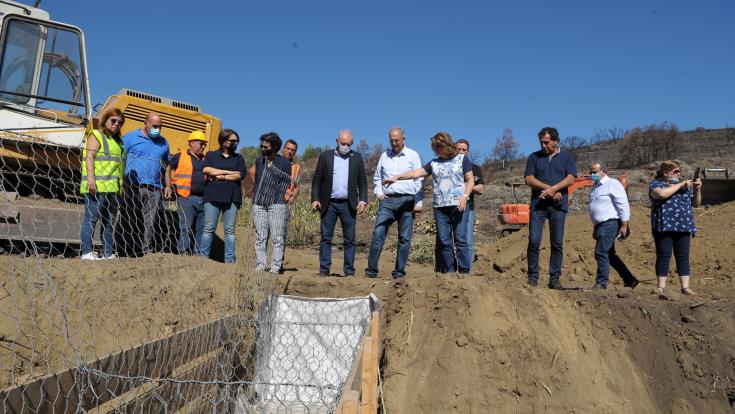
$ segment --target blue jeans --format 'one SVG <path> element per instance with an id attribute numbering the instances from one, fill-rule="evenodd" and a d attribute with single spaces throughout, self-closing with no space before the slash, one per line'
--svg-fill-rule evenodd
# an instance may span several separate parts
<path id="1" fill-rule="evenodd" d="M 92 241 L 95 227 L 98 220 L 102 220 L 101 233 L 101 237 L 104 257 L 111 257 L 115 252 L 113 241 L 115 219 L 119 204 L 119 199 L 117 193 L 106 193 L 88 194 L 85 195 L 85 205 L 84 216 L 81 227 L 80 232 L 81 245 L 82 255 L 93 251 Z"/>
<path id="2" fill-rule="evenodd" d="M 595 251 L 595 257 L 598 265 L 597 270 L 596 283 L 604 287 L 608 287 L 609 271 L 610 265 L 616 270 L 623 280 L 625 286 L 631 286 L 636 279 L 624 263 L 616 253 L 614 244 L 617 236 L 620 224 L 618 220 L 608 220 L 597 225 L 594 229 L 593 236 L 596 240 Z"/>
<path id="3" fill-rule="evenodd" d="M 528 279 L 537 281 L 539 278 L 539 253 L 544 224 L 547 219 L 549 220 L 551 253 L 549 269 L 550 281 L 559 280 L 561 276 L 563 257 L 563 246 L 566 212 L 552 205 L 546 205 L 541 204 L 531 207 L 529 229 L 529 238 L 527 250 L 528 268 Z"/>
<path id="4" fill-rule="evenodd" d="M 320 273 L 329 273 L 331 267 L 332 245 L 332 241 L 337 220 L 339 218 L 343 230 L 344 250 L 344 259 L 343 270 L 346 275 L 355 273 L 354 265 L 355 251 L 355 234 L 356 212 L 351 209 L 347 200 L 341 201 L 332 200 L 329 205 L 325 214 L 321 219 L 321 235 L 319 259 L 320 261 Z"/>
<path id="5" fill-rule="evenodd" d="M 177 244 L 177 250 L 179 254 L 185 254 L 193 250 L 193 255 L 199 255 L 204 225 L 204 205 L 202 196 L 194 195 L 187 197 L 177 197 L 180 235 Z M 194 241 L 194 248 L 190 249 L 192 238 Z"/>
<path id="6" fill-rule="evenodd" d="M 405 276 L 405 270 L 408 260 L 411 244 L 413 230 L 415 197 L 414 195 L 389 197 L 380 201 L 375 223 L 368 260 L 368 266 L 365 272 L 367 275 L 374 276 L 378 275 L 378 267 L 380 257 L 389 228 L 396 220 L 398 223 L 398 247 L 396 253 L 395 269 L 392 273 L 392 276 L 397 277 Z"/>
<path id="7" fill-rule="evenodd" d="M 209 257 L 212 239 L 214 233 L 216 229 L 220 213 L 222 213 L 223 220 L 224 240 L 224 263 L 233 263 L 236 261 L 235 252 L 235 224 L 238 207 L 235 203 L 208 202 L 204 204 L 204 227 L 201 239 L 200 254 L 202 256 Z"/>
<path id="8" fill-rule="evenodd" d="M 467 221 L 468 215 L 464 212 L 460 212 L 456 206 L 434 208 L 434 212 L 437 234 L 437 270 L 442 273 L 459 271 L 459 273 L 469 273 L 471 266 L 471 258 L 469 257 L 467 245 Z M 456 261 L 455 258 L 455 248 L 456 250 Z"/>
<path id="9" fill-rule="evenodd" d="M 476 214 L 474 207 L 473 201 L 468 201 L 467 206 L 465 213 L 465 219 L 467 226 L 467 254 L 469 258 L 470 262 L 470 269 L 471 271 L 474 259 L 474 229 Z"/>
<path id="10" fill-rule="evenodd" d="M 690 276 L 690 249 L 691 233 L 687 232 L 653 232 L 656 249 L 656 273 L 657 277 L 664 277 L 668 276 L 669 270 L 669 265 L 673 250 L 679 276 Z"/>

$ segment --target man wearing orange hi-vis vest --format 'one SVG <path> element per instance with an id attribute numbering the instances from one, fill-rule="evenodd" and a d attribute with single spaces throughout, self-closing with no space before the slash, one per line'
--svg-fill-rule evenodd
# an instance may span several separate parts
<path id="1" fill-rule="evenodd" d="M 202 171 L 207 139 L 203 131 L 193 131 L 188 138 L 188 149 L 173 156 L 167 168 L 167 173 L 171 175 L 171 181 L 176 190 L 180 233 L 177 245 L 178 254 L 191 254 L 198 255 L 204 226 L 204 207 L 203 198 L 205 183 L 205 177 Z M 195 241 L 192 249 L 191 245 L 191 239 Z"/>

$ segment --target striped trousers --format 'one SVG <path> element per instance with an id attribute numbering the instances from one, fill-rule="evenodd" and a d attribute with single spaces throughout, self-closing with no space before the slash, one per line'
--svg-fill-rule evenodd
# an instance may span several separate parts
<path id="1" fill-rule="evenodd" d="M 269 270 L 271 272 L 278 273 L 282 265 L 285 247 L 286 225 L 290 217 L 290 211 L 286 204 L 275 204 L 268 206 L 253 205 L 252 213 L 255 230 L 256 269 L 263 271 Z M 269 238 L 272 240 L 271 263 L 270 268 L 267 267 L 267 246 Z"/>

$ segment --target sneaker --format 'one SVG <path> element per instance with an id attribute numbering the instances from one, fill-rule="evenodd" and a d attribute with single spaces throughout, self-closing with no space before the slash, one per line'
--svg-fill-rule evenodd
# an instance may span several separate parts
<path id="1" fill-rule="evenodd" d="M 81 258 L 83 260 L 100 260 L 100 259 L 95 252 L 89 252 L 87 253 L 82 255 Z"/>
<path id="2" fill-rule="evenodd" d="M 327 271 L 320 271 L 319 274 L 319 276 L 323 277 L 327 277 L 331 274 Z"/>
<path id="3" fill-rule="evenodd" d="M 538 286 L 538 280 L 536 279 L 528 279 L 527 281 L 527 285 L 531 287 L 535 287 Z"/>
<path id="4" fill-rule="evenodd" d="M 557 280 L 550 280 L 548 287 L 550 289 L 559 290 L 563 290 L 564 288 L 560 280 L 556 279 Z"/>
<path id="5" fill-rule="evenodd" d="M 593 291 L 598 291 L 607 290 L 607 287 L 604 286 L 598 283 L 597 283 L 590 289 Z"/>
<path id="6" fill-rule="evenodd" d="M 115 253 L 112 254 L 108 256 L 104 256 L 102 259 L 110 260 L 119 259 L 119 256 Z"/>

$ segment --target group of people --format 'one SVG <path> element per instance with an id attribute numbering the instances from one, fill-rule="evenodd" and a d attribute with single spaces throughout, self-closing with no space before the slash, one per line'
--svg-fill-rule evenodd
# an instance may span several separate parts
<path id="1" fill-rule="evenodd" d="M 99 259 L 92 249 L 92 233 L 98 219 L 102 221 L 103 259 L 117 257 L 113 244 L 113 230 L 118 206 L 122 204 L 120 219 L 124 242 L 133 240 L 142 233 L 142 254 L 151 251 L 155 219 L 161 196 L 170 200 L 175 190 L 178 208 L 180 233 L 177 248 L 179 253 L 209 256 L 212 237 L 221 214 L 225 237 L 225 263 L 235 262 L 235 219 L 242 202 L 244 178 L 253 183 L 252 215 L 255 231 L 256 270 L 282 273 L 290 208 L 298 195 L 301 166 L 293 161 L 299 145 L 293 140 L 283 142 L 275 131 L 260 136 L 261 155 L 248 170 L 238 150 L 239 135 L 228 128 L 219 133 L 219 149 L 205 153 L 207 138 L 200 130 L 189 135 L 189 149 L 171 157 L 167 141 L 160 133 L 162 123 L 159 114 L 149 113 L 143 128 L 119 137 L 125 116 L 115 108 L 102 115 L 99 128 L 88 135 L 83 154 L 81 191 L 85 198 L 85 216 L 81 231 L 82 259 Z M 373 231 L 365 277 L 378 278 L 380 258 L 389 228 L 397 222 L 398 241 L 392 278 L 399 279 L 406 276 L 415 216 L 423 210 L 424 178 L 432 176 L 433 212 L 436 228 L 436 272 L 471 275 L 474 258 L 475 196 L 485 192 L 481 168 L 469 160 L 470 143 L 465 138 L 455 142 L 448 132 L 439 132 L 430 139 L 435 158 L 423 165 L 417 151 L 407 147 L 404 129 L 395 126 L 388 131 L 390 148 L 382 153 L 373 176 L 373 192 L 379 203 Z M 335 148 L 319 154 L 311 186 L 311 207 L 320 214 L 319 275 L 331 275 L 332 243 L 337 221 L 341 224 L 344 247 L 343 275 L 354 276 L 356 219 L 368 206 L 367 174 L 362 154 L 352 149 L 354 141 L 350 130 L 338 131 Z M 549 221 L 550 240 L 549 289 L 564 289 L 561 280 L 565 223 L 568 207 L 568 188 L 578 175 L 573 155 L 559 146 L 558 130 L 548 126 L 537 133 L 541 149 L 529 155 L 524 173 L 525 183 L 532 188 L 527 256 L 529 287 L 539 285 L 539 253 L 544 224 Z M 672 252 L 675 257 L 683 294 L 695 294 L 689 285 L 689 247 L 696 230 L 692 209 L 701 203 L 701 181 L 681 180 L 681 167 L 674 161 L 663 162 L 648 189 L 652 203 L 651 222 L 656 248 L 657 291 L 664 293 Z M 626 191 L 618 180 L 608 176 L 603 162 L 595 161 L 588 171 L 594 185 L 590 194 L 589 213 L 594 226 L 595 256 L 598 266 L 594 289 L 607 289 L 610 266 L 620 274 L 626 287 L 634 288 L 640 283 L 615 252 L 615 242 L 629 237 L 630 209 Z M 268 241 L 272 244 L 270 265 L 267 256 Z"/>
<path id="2" fill-rule="evenodd" d="M 223 129 L 218 136 L 219 149 L 204 153 L 209 141 L 203 131 L 193 131 L 189 136 L 187 149 L 171 156 L 168 141 L 161 135 L 162 121 L 160 115 L 152 112 L 147 116 L 143 127 L 121 136 L 120 130 L 125 121 L 123 113 L 115 107 L 101 115 L 98 129 L 94 129 L 88 135 L 83 149 L 81 191 L 85 201 L 84 216 L 80 232 L 82 260 L 115 259 L 119 255 L 136 256 L 151 252 L 154 248 L 157 218 L 161 197 L 172 199 L 175 191 L 179 221 L 178 253 L 209 257 L 214 232 L 221 215 L 224 229 L 224 262 L 235 263 L 235 226 L 237 211 L 241 208 L 243 197 L 242 182 L 248 175 L 244 158 L 237 151 L 240 136 L 232 129 Z M 281 148 L 281 142 L 276 133 L 269 133 L 260 140 L 265 159 Z M 102 257 L 93 250 L 93 234 L 97 221 L 101 221 Z M 291 173 L 291 160 L 284 158 L 277 165 Z M 295 154 L 297 144 L 290 140 L 284 153 Z M 288 188 L 294 196 L 298 189 Z M 296 182 L 288 176 L 287 183 Z M 118 209 L 121 216 L 116 224 Z"/>
<path id="3" fill-rule="evenodd" d="M 533 153 L 528 158 L 524 175 L 526 184 L 532 188 L 527 256 L 528 262 L 528 286 L 537 286 L 539 278 L 539 251 L 544 224 L 548 219 L 550 235 L 549 289 L 562 289 L 561 276 L 565 222 L 568 206 L 568 187 L 573 183 L 577 173 L 573 156 L 560 148 L 558 130 L 547 126 L 538 133 L 541 150 Z M 681 180 L 681 166 L 674 161 L 664 161 L 660 165 L 654 179 L 649 183 L 649 196 L 651 200 L 651 225 L 656 248 L 656 258 L 657 292 L 661 294 L 665 292 L 671 256 L 675 256 L 682 294 L 695 295 L 690 286 L 690 271 L 689 252 L 691 239 L 696 232 L 692 207 L 698 207 L 701 203 L 701 180 Z M 638 285 L 639 281 L 616 253 L 615 242 L 624 240 L 630 233 L 629 223 L 631 214 L 627 193 L 621 182 L 609 176 L 603 162 L 595 161 L 590 165 L 589 174 L 594 183 L 590 193 L 588 210 L 593 226 L 594 249 L 597 266 L 596 280 L 592 290 L 607 290 L 609 277 L 609 267 L 615 269 L 623 280 L 624 286 L 633 289 Z"/>

